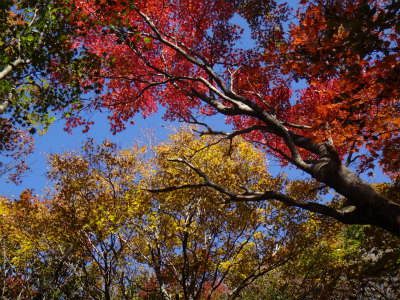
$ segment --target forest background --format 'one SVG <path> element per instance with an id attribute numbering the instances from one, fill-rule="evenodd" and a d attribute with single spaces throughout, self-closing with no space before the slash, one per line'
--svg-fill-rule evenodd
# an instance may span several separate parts
<path id="1" fill-rule="evenodd" d="M 230 299 L 291 299 L 396 299 L 398 288 L 400 210 L 398 201 L 399 147 L 399 1 L 301 1 L 295 8 L 270 1 L 205 1 L 198 3 L 191 1 L 133 3 L 122 1 L 26 1 L 5 1 L 2 5 L 2 51 L 1 91 L 3 174 L 7 181 L 22 182 L 19 188 L 3 185 L 1 231 L 2 251 L 2 297 L 6 299 L 135 299 L 139 298 Z M 31 182 L 23 177 L 31 165 L 32 137 L 56 144 L 48 158 L 49 189 L 44 192 L 37 172 L 45 165 L 39 161 Z M 70 144 L 81 145 L 83 138 L 92 135 L 99 141 L 115 132 L 123 148 L 138 136 L 145 137 L 125 151 L 109 141 L 98 143 L 91 139 L 71 152 Z M 132 126 L 148 124 L 163 142 L 156 142 L 149 134 L 130 131 L 128 124 L 139 112 L 148 117 Z M 83 126 L 85 134 L 68 136 L 60 133 L 65 124 L 67 130 L 78 132 Z M 167 130 L 171 123 L 178 125 L 180 120 L 193 126 Z M 54 122 L 54 109 L 65 119 Z M 289 168 L 289 178 L 279 172 L 283 167 Z M 37 137 L 37 129 L 44 130 L 44 137 Z M 160 114 L 167 120 L 162 130 Z M 111 128 L 103 117 L 108 112 Z M 239 26 L 245 27 L 244 38 Z M 279 171 L 270 166 L 279 165 Z"/>

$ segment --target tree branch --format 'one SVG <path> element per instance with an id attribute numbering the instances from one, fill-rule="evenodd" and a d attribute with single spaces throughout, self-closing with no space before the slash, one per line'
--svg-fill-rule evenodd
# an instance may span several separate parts
<path id="1" fill-rule="evenodd" d="M 185 159 L 177 158 L 167 160 L 174 162 L 183 163 L 200 176 L 204 181 L 203 183 L 195 184 L 188 184 L 158 189 L 143 189 L 152 192 L 158 193 L 163 192 L 167 192 L 184 189 L 204 187 L 210 187 L 230 198 L 226 201 L 241 202 L 257 202 L 271 200 L 279 201 L 287 206 L 300 208 L 337 219 L 341 222 L 348 224 L 367 224 L 364 218 L 359 213 L 355 207 L 351 209 L 337 209 L 319 203 L 307 201 L 300 201 L 278 192 L 272 191 L 255 192 L 245 189 L 245 193 L 239 194 L 226 187 L 219 184 L 210 179 L 205 173 Z"/>

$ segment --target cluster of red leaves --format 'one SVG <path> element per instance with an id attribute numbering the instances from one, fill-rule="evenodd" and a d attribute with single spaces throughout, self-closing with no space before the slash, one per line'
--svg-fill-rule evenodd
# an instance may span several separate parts
<path id="1" fill-rule="evenodd" d="M 399 159 L 400 153 L 396 148 L 400 130 L 399 96 L 400 64 L 400 23 L 394 12 L 399 9 L 395 2 L 389 1 L 341 1 L 325 3 L 318 1 L 302 1 L 304 6 L 298 11 L 299 25 L 292 25 L 291 34 L 292 41 L 289 48 L 292 57 L 285 66 L 286 70 L 292 70 L 297 76 L 307 79 L 309 85 L 294 108 L 298 119 L 313 126 L 310 132 L 313 139 L 321 141 L 331 136 L 337 148 L 346 153 L 363 148 L 367 151 L 361 157 L 360 172 L 373 167 L 376 160 L 381 156 L 380 161 L 386 171 L 394 176 L 400 171 L 394 162 Z"/>
<path id="2" fill-rule="evenodd" d="M 178 52 L 160 42 L 138 11 L 147 15 L 155 24 L 160 33 L 168 42 L 175 43 L 187 51 L 195 51 L 195 55 L 212 64 L 225 59 L 231 53 L 233 42 L 237 36 L 238 27 L 227 23 L 233 14 L 232 5 L 225 1 L 175 1 L 171 3 L 156 1 L 141 1 L 134 7 L 125 1 L 75 1 L 77 25 L 83 29 L 79 38 L 75 39 L 73 47 L 79 47 L 83 45 L 100 59 L 100 67 L 93 70 L 87 82 L 81 82 L 92 86 L 93 81 L 106 86 L 103 94 L 97 98 L 95 109 L 111 109 L 113 114 L 109 116 L 113 133 L 124 129 L 127 122 L 131 122 L 134 115 L 140 112 L 145 117 L 157 111 L 157 106 L 161 104 L 167 108 L 166 119 L 174 119 L 177 115 L 186 117 L 191 109 L 200 109 L 201 103 L 198 99 L 188 98 L 187 93 L 193 90 L 204 91 L 204 84 L 190 79 L 197 76 L 207 78 L 207 74 L 200 68 L 195 66 Z M 171 81 L 172 77 L 182 78 L 182 81 Z M 205 112 L 212 113 L 208 108 L 203 108 Z M 70 126 L 77 125 L 71 122 Z"/>
<path id="3" fill-rule="evenodd" d="M 239 27 L 228 23 L 238 8 L 233 2 L 218 0 L 194 1 L 140 1 L 134 6 L 123 0 L 74 0 L 76 25 L 82 29 L 71 46 L 86 50 L 95 58 L 86 71 L 88 75 L 80 79 L 83 87 L 97 86 L 97 97 L 90 109 L 110 110 L 109 119 L 114 133 L 123 130 L 138 112 L 145 117 L 157 111 L 159 105 L 166 107 L 165 119 L 172 120 L 178 118 L 189 119 L 193 110 L 208 115 L 214 114 L 215 110 L 204 104 L 193 92 L 211 95 L 210 86 L 219 87 L 210 77 L 210 73 L 200 66 L 199 62 L 210 66 L 233 92 L 244 97 L 275 116 L 284 124 L 297 124 L 291 130 L 308 137 L 317 143 L 332 139 L 341 157 L 364 148 L 366 153 L 361 156 L 360 171 L 373 167 L 380 155 L 385 155 L 380 161 L 387 172 L 396 173 L 399 154 L 397 149 L 400 120 L 399 111 L 400 51 L 392 50 L 399 48 L 399 26 L 390 1 L 361 0 L 357 1 L 301 1 L 302 6 L 297 12 L 298 22 L 291 24 L 289 37 L 285 37 L 281 26 L 274 20 L 274 31 L 261 42 L 261 50 L 248 51 L 235 48 L 234 44 L 241 31 Z M 256 130 L 245 134 L 248 139 L 274 150 L 279 157 L 289 156 L 289 152 L 284 142 L 274 134 Z M 253 116 L 236 115 L 227 117 L 227 121 L 237 130 L 263 124 Z M 292 100 L 291 82 L 300 78 L 305 79 L 308 84 L 296 101 Z M 87 123 L 78 116 L 72 116 L 67 126 L 71 127 Z M 250 3 L 243 10 L 250 10 L 258 23 L 260 19 Z M 305 159 L 310 154 L 302 150 Z M 221 103 L 232 106 L 220 99 Z M 266 23 L 271 18 L 266 15 Z M 278 9 L 288 10 L 283 6 Z"/>

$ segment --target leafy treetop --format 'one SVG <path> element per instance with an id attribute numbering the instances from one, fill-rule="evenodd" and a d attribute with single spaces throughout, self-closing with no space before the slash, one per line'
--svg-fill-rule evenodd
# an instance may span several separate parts
<path id="1" fill-rule="evenodd" d="M 74 38 L 73 47 L 87 51 L 95 58 L 85 71 L 87 75 L 80 83 L 83 87 L 98 86 L 98 95 L 91 103 L 90 109 L 108 110 L 113 133 L 122 130 L 137 112 L 141 112 L 145 116 L 155 112 L 160 104 L 166 107 L 165 119 L 177 119 L 205 126 L 202 134 L 213 134 L 228 139 L 241 135 L 281 160 L 283 164 L 290 163 L 348 199 L 343 207 L 330 207 L 314 202 L 290 202 L 293 205 L 330 216 L 346 223 L 373 224 L 399 235 L 400 205 L 385 197 L 347 168 L 351 164 L 358 163 L 359 171 L 371 168 L 379 161 L 395 180 L 398 173 L 398 135 L 399 129 L 397 72 L 399 31 L 397 1 L 341 1 L 337 4 L 330 1 L 303 1 L 287 34 L 283 23 L 290 15 L 289 7 L 270 1 L 263 5 L 258 1 L 176 1 L 172 3 L 160 1 L 140 1 L 134 4 L 124 1 L 74 1 L 75 8 L 74 21 L 81 30 Z M 247 18 L 259 45 L 254 49 L 247 50 L 234 47 L 241 33 L 240 27 L 229 22 L 236 12 Z M 235 131 L 229 132 L 214 130 L 198 118 L 214 114 L 224 115 Z M 258 191 L 246 196 L 248 200 L 286 199 L 268 191 Z M 291 86 L 297 79 L 305 79 L 308 86 L 299 94 L 293 93 Z M 83 123 L 80 112 L 68 116 L 68 126 Z M 220 189 L 234 199 L 245 197 L 238 192 Z"/>

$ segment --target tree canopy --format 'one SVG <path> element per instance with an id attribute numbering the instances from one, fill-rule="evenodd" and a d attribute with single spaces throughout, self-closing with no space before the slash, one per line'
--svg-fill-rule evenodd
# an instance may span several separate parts
<path id="1" fill-rule="evenodd" d="M 85 55 L 83 50 L 78 57 L 78 51 L 71 47 L 71 36 L 76 28 L 69 20 L 71 7 L 63 6 L 61 2 L 50 0 L 3 0 L 0 5 L 0 122 L 0 150 L 3 157 L 0 173 L 9 173 L 8 178 L 15 182 L 20 181 L 19 175 L 28 168 L 25 160 L 26 156 L 31 152 L 33 145 L 31 136 L 39 129 L 42 133 L 46 131 L 55 118 L 55 111 L 62 109 L 69 110 L 80 106 L 82 89 L 78 81 L 73 79 L 77 76 L 81 76 L 82 59 Z M 7 156 L 18 163 L 7 160 Z"/>
<path id="2" fill-rule="evenodd" d="M 80 125 L 85 132 L 97 124 L 85 117 L 85 112 L 106 114 L 110 123 L 110 135 L 128 129 L 137 114 L 146 117 L 162 109 L 165 122 L 179 121 L 186 124 L 160 143 L 137 143 L 126 150 L 107 140 L 99 144 L 90 138 L 80 149 L 49 155 L 48 193 L 39 195 L 28 189 L 15 200 L 0 196 L 0 296 L 5 299 L 143 299 L 184 300 L 287 299 L 397 299 L 399 287 L 400 185 L 400 107 L 399 100 L 400 48 L 400 2 L 396 0 L 301 0 L 295 6 L 273 0 L 177 0 L 173 1 L 85 0 L 7 0 L 0 3 L 0 153 L 12 159 L 0 161 L 0 174 L 17 183 L 26 167 L 25 158 L 32 150 L 32 136 L 38 128 L 44 133 L 57 114 L 65 119 L 67 132 Z M 282 173 L 273 176 L 269 172 L 268 159 L 278 161 L 283 170 L 292 167 L 300 175 L 295 180 Z M 365 181 L 375 170 L 387 174 L 391 180 L 372 184 Z M 243 26 L 251 30 L 252 46 L 242 45 Z M 217 128 L 216 118 L 222 119 L 226 124 Z"/>
<path id="3" fill-rule="evenodd" d="M 396 299 L 399 284 L 397 275 L 400 255 L 398 239 L 377 228 L 347 226 L 299 209 L 289 209 L 277 202 L 226 202 L 229 198 L 206 186 L 195 189 L 167 189 L 151 193 L 147 191 L 179 181 L 189 186 L 199 186 L 199 178 L 194 168 L 213 169 L 216 183 L 234 186 L 247 179 L 249 188 L 254 189 L 261 186 L 287 190 L 294 197 L 302 199 L 311 193 L 316 184 L 309 181 L 289 181 L 284 174 L 274 177 L 268 174 L 264 153 L 242 139 L 236 139 L 229 148 L 227 141 L 216 143 L 219 139 L 210 136 L 198 138 L 187 127 L 172 134 L 167 141 L 145 146 L 135 145 L 124 150 L 109 141 L 98 144 L 90 138 L 80 149 L 50 156 L 48 177 L 52 183 L 47 194 L 39 196 L 27 190 L 15 202 L 2 197 L 0 203 L 0 235 L 1 259 L 0 292 L 3 299 L 197 299 L 251 299 L 262 297 L 266 299 L 283 299 L 300 297 L 304 299 L 345 299 L 354 294 L 367 299 L 375 299 L 381 295 L 387 299 Z M 187 157 L 186 168 L 174 158 L 178 155 Z"/>
<path id="4" fill-rule="evenodd" d="M 300 202 L 274 190 L 260 190 L 242 193 L 217 185 L 205 174 L 204 182 L 237 201 L 277 200 L 287 204 L 329 216 L 348 224 L 372 224 L 399 235 L 399 202 L 387 199 L 357 175 L 379 165 L 397 182 L 399 153 L 398 148 L 399 117 L 398 100 L 399 29 L 398 22 L 398 1 L 302 1 L 295 13 L 286 4 L 278 4 L 274 1 L 201 1 L 175 1 L 171 3 L 151 1 L 133 3 L 124 1 L 86 1 L 74 1 L 76 9 L 72 18 L 81 30 L 73 37 L 72 46 L 78 49 L 84 49 L 96 57 L 98 63 L 86 69 L 88 75 L 80 81 L 82 86 L 102 86 L 104 91 L 92 100 L 90 109 L 108 110 L 113 133 L 123 130 L 139 111 L 145 116 L 156 112 L 159 106 L 166 107 L 165 119 L 186 121 L 204 126 L 201 134 L 212 134 L 230 140 L 242 135 L 270 155 L 278 158 L 284 166 L 289 163 L 347 199 L 342 206 L 333 206 L 313 201 Z M 242 28 L 230 21 L 236 13 L 247 19 L 257 44 L 254 49 L 241 49 L 236 45 Z M 212 115 L 222 115 L 234 131 L 214 129 L 206 118 Z M 79 111 L 68 116 L 69 126 L 85 123 Z M 293 90 L 292 85 L 300 79 L 307 86 L 300 91 Z"/>

